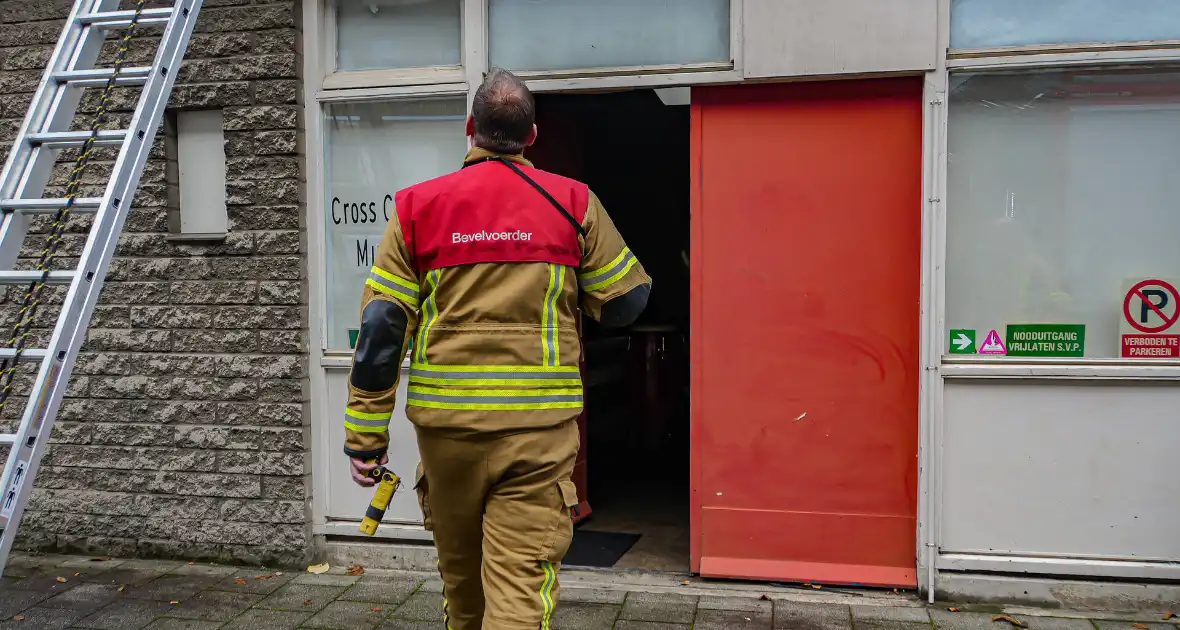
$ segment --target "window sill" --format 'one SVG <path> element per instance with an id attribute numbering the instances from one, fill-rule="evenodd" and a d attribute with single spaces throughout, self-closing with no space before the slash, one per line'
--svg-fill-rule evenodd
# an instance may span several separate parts
<path id="1" fill-rule="evenodd" d="M 319 362 L 320 367 L 331 369 L 351 369 L 352 365 L 353 355 L 353 351 L 329 350 L 323 350 L 324 354 L 320 357 Z M 407 371 L 410 367 L 410 361 L 408 357 L 403 361 L 401 368 Z"/>
<path id="2" fill-rule="evenodd" d="M 945 358 L 943 364 L 938 368 L 943 378 L 1002 379 L 1108 380 L 1154 380 L 1171 381 L 1180 380 L 1180 361 L 1172 360 L 1073 359 L 1061 360 L 1044 359 L 1038 360 L 978 360 L 953 362 Z"/>
<path id="3" fill-rule="evenodd" d="M 170 234 L 166 236 L 166 241 L 174 243 L 214 243 L 226 241 L 228 234 L 222 231 L 221 233 L 192 233 Z"/>
<path id="4" fill-rule="evenodd" d="M 322 84 L 322 91 L 345 89 L 392 87 L 418 87 L 443 84 L 463 83 L 466 79 L 463 68 L 456 66 L 439 66 L 438 67 L 397 69 L 336 71 L 327 75 Z"/>

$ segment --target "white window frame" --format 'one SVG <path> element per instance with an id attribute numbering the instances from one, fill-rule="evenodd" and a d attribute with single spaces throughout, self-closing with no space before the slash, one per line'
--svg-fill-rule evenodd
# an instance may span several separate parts
<path id="1" fill-rule="evenodd" d="M 401 87 L 458 84 L 478 85 L 478 79 L 488 67 L 488 0 L 462 0 L 461 40 L 462 46 L 459 65 L 410 68 L 340 71 L 335 69 L 336 51 L 336 10 L 331 0 L 305 2 L 305 15 L 316 15 L 314 32 L 318 33 L 315 43 L 322 72 L 322 84 L 316 94 L 350 90 L 384 92 L 388 89 Z M 653 87 L 741 81 L 743 43 L 742 38 L 742 0 L 730 0 L 730 61 L 709 63 L 650 65 L 544 71 L 523 71 L 518 74 L 527 80 L 531 89 L 539 92 L 572 89 L 631 87 Z M 311 27 L 313 20 L 308 20 L 305 28 Z"/>
<path id="2" fill-rule="evenodd" d="M 1180 71 L 1180 40 L 1116 43 L 1082 43 L 972 49 L 949 49 L 951 0 L 938 0 L 938 54 L 937 67 L 927 75 L 924 91 L 922 282 L 922 316 L 919 433 L 918 580 L 932 604 L 936 598 L 935 586 L 938 570 L 983 571 L 1003 570 L 1012 573 L 1051 574 L 1064 571 L 1077 575 L 1180 578 L 1180 571 L 1151 562 L 1075 560 L 1051 558 L 978 556 L 966 554 L 943 554 L 940 550 L 939 512 L 940 480 L 944 469 L 942 441 L 944 427 L 943 388 L 946 379 L 1130 381 L 1180 381 L 1180 360 L 1101 358 L 994 358 L 975 355 L 945 355 L 947 342 L 945 289 L 948 135 L 947 87 L 954 72 L 1037 70 L 1056 68 L 1100 68 L 1173 65 Z"/>

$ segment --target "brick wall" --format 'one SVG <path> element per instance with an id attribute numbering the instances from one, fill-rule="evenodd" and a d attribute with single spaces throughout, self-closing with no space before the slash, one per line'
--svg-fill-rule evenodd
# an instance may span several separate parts
<path id="1" fill-rule="evenodd" d="M 173 108 L 224 108 L 229 234 L 222 243 L 184 243 L 170 239 L 163 127 L 145 172 L 105 285 L 22 526 L 19 546 L 30 549 L 278 564 L 304 562 L 310 552 L 307 369 L 305 230 L 303 226 L 299 1 L 206 0 L 172 99 Z M 0 137 L 7 152 L 72 2 L 61 0 L 9 0 L 0 2 Z M 82 248 L 89 216 L 74 217 L 57 268 L 73 267 Z M 112 148 L 99 152 L 84 181 L 92 185 L 83 196 L 99 196 L 114 157 Z M 112 97 L 116 111 L 108 128 L 124 128 L 135 103 L 136 88 L 120 88 Z M 160 30 L 144 30 L 129 54 L 132 65 L 145 63 L 154 52 Z M 1 343 L 7 341 L 23 288 L 11 288 L 6 295 Z M 39 220 L 25 247 L 29 257 L 40 251 L 49 222 Z M 43 347 L 57 312 L 51 308 L 39 313 L 37 344 Z M 87 123 L 97 94 L 87 94 L 77 125 Z M 9 404 L 0 423 L 13 427 L 21 404 Z M 63 183 L 72 164 L 62 161 L 56 183 Z M 65 291 L 48 291 L 50 301 L 60 301 Z"/>

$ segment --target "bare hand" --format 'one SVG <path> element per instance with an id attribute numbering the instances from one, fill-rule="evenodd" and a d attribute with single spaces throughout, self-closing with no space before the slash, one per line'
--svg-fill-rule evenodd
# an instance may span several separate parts
<path id="1" fill-rule="evenodd" d="M 364 459 L 358 458 L 350 458 L 351 475 L 355 483 L 363 487 L 370 487 L 376 484 L 376 480 L 368 474 L 380 465 L 388 464 L 388 454 L 383 454 L 378 464 L 368 464 Z"/>

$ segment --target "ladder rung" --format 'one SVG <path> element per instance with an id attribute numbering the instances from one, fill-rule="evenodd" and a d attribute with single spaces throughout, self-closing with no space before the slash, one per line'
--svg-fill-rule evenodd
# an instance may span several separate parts
<path id="1" fill-rule="evenodd" d="M 31 361 L 44 359 L 47 354 L 46 349 L 36 348 L 25 348 L 21 354 L 21 359 Z M 0 348 L 0 360 L 7 359 L 12 359 L 15 355 L 15 348 Z"/>
<path id="2" fill-rule="evenodd" d="M 8 271 L 0 271 L 0 285 L 7 285 L 22 284 L 35 281 L 40 279 L 42 272 L 34 270 L 22 270 L 16 271 L 10 270 Z M 67 284 L 73 280 L 75 273 L 73 270 L 61 270 L 57 271 L 50 271 L 45 284 Z"/>
<path id="3" fill-rule="evenodd" d="M 51 77 L 59 83 L 67 83 L 72 86 L 83 87 L 101 87 L 106 85 L 114 70 L 113 68 L 97 68 L 99 69 L 65 71 L 54 73 Z M 152 67 L 132 67 L 122 69 L 115 81 L 116 85 L 131 85 L 144 84 L 152 72 Z"/>
<path id="4" fill-rule="evenodd" d="M 83 25 L 95 26 L 101 28 L 114 29 L 128 27 L 135 12 L 132 10 L 117 11 L 83 14 L 76 19 Z M 174 10 L 170 8 L 162 8 L 160 9 L 147 9 L 143 10 L 137 23 L 139 25 L 162 24 L 167 23 Z"/>
<path id="5" fill-rule="evenodd" d="M 67 132 L 49 132 L 28 134 L 27 138 L 31 145 L 51 148 L 81 147 L 91 135 L 91 131 L 71 131 Z M 122 144 L 127 134 L 127 130 L 106 130 L 99 131 L 95 140 L 95 146 L 106 146 Z"/>
<path id="6" fill-rule="evenodd" d="M 66 198 L 42 198 L 40 199 L 12 199 L 0 201 L 0 210 L 7 211 L 19 211 L 26 214 L 53 214 L 66 205 Z M 102 203 L 102 198 L 76 198 L 72 207 L 72 211 L 89 212 L 96 212 Z"/>
<path id="7" fill-rule="evenodd" d="M 16 443 L 17 436 L 14 434 L 0 434 L 0 445 L 5 445 L 3 444 L 11 445 Z"/>

